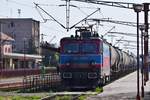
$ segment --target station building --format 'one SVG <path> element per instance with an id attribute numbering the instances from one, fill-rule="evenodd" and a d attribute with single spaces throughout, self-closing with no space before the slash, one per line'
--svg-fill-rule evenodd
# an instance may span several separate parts
<path id="1" fill-rule="evenodd" d="M 18 53 L 23 53 L 25 52 L 29 54 L 39 54 L 40 50 L 39 46 L 40 44 L 40 22 L 35 20 L 31 18 L 0 18 L 1 28 L 1 32 L 5 33 L 7 35 L 12 37 L 15 41 L 12 42 L 12 44 L 13 52 Z"/>
<path id="2" fill-rule="evenodd" d="M 12 50 L 13 52 L 12 47 L 12 42 L 15 41 L 13 38 L 3 33 L 0 34 L 1 36 L 1 53 L 2 63 L 3 61 L 1 68 L 2 69 L 12 69 L 27 68 L 34 68 L 38 67 L 38 63 L 41 61 L 42 57 L 40 55 L 36 55 L 23 53 L 13 53 Z"/>
<path id="3" fill-rule="evenodd" d="M 0 31 L 0 36 L 1 44 L 0 42 L 1 50 L 1 55 L 2 63 L 0 67 L 0 69 L 11 69 L 28 68 L 34 68 L 38 67 L 38 63 L 41 62 L 42 58 L 43 57 L 39 54 L 40 52 L 39 44 L 40 44 L 39 26 L 39 22 L 30 18 L 0 18 L 0 22 L 1 26 Z"/>

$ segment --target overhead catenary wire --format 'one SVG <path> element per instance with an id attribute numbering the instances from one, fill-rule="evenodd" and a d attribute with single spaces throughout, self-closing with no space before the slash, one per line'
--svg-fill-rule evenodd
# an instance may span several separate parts
<path id="1" fill-rule="evenodd" d="M 90 14 L 86 17 L 81 20 L 70 27 L 67 25 L 66 27 L 61 23 L 57 20 L 51 15 L 47 12 L 41 7 L 38 5 L 40 4 L 38 4 L 34 2 L 34 3 L 36 6 L 37 7 L 43 11 L 45 13 L 57 23 L 62 27 L 65 29 L 67 29 L 68 32 L 68 29 L 72 29 L 73 28 L 77 25 L 85 20 L 95 13 L 101 9 L 99 8 L 95 11 Z M 43 16 L 42 15 L 42 17 L 43 17 Z M 68 17 L 68 16 L 67 15 L 67 17 Z"/>
<path id="2" fill-rule="evenodd" d="M 81 8 L 90 9 L 98 9 L 98 7 L 90 7 L 86 6 L 88 7 L 82 6 L 78 6 L 71 4 L 70 3 L 70 7 L 72 7 L 76 8 L 82 13 L 86 15 L 88 15 L 86 12 L 81 9 Z M 54 4 L 43 4 L 41 3 L 38 5 L 43 6 L 55 6 L 59 7 L 68 6 L 65 4 L 56 5 Z"/>
<path id="3" fill-rule="evenodd" d="M 107 22 L 117 24 L 129 26 L 136 27 L 136 22 L 123 21 L 115 20 L 109 19 L 111 18 L 103 19 L 92 18 L 90 19 L 86 19 L 90 21 L 101 22 Z M 143 25 L 143 23 L 140 23 L 140 25 Z"/>
<path id="4" fill-rule="evenodd" d="M 104 34 L 103 37 L 105 36 L 114 29 L 115 29 L 115 26 L 114 26 Z"/>
<path id="5" fill-rule="evenodd" d="M 97 4 L 101 5 L 110 6 L 116 7 L 129 9 L 133 9 L 133 4 L 136 4 L 134 3 L 120 2 L 107 1 L 97 0 L 70 0 L 73 1 L 84 2 L 88 3 Z"/>
<path id="6" fill-rule="evenodd" d="M 89 15 L 78 22 L 70 27 L 70 29 L 74 28 L 75 26 L 84 21 L 88 19 L 86 18 L 88 18 L 95 13 L 101 9 L 99 7 L 97 10 L 90 14 Z"/>
<path id="7" fill-rule="evenodd" d="M 113 45 L 115 46 L 116 45 L 121 41 L 123 40 L 121 39 L 125 38 L 123 36 Z"/>
<path id="8" fill-rule="evenodd" d="M 124 35 L 132 37 L 136 37 L 138 36 L 134 33 L 122 32 L 109 32 L 107 33 L 113 34 L 117 34 Z M 141 36 L 140 37 L 141 39 Z M 149 35 L 149 37 L 150 37 L 150 36 Z"/>
<path id="9" fill-rule="evenodd" d="M 47 21 L 43 16 L 42 14 L 37 7 L 35 7 L 37 11 L 41 17 L 44 22 L 42 23 L 45 23 Z"/>
<path id="10" fill-rule="evenodd" d="M 98 7 L 94 7 L 84 6 L 78 6 L 71 4 L 70 5 L 70 6 L 75 7 L 88 9 L 98 9 Z M 54 5 L 56 4 L 47 4 L 37 3 L 41 6 L 58 6 L 59 7 L 66 6 L 66 4 Z"/>
<path id="11" fill-rule="evenodd" d="M 61 23 L 57 20 L 51 15 L 42 8 L 36 3 L 34 1 L 34 3 L 36 6 L 37 7 L 43 11 L 45 13 L 57 23 L 62 27 L 65 29 L 67 28 Z"/>

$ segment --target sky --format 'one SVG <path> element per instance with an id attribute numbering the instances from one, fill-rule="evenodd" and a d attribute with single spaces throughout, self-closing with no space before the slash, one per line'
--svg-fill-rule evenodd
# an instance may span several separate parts
<path id="1" fill-rule="evenodd" d="M 60 23 L 66 27 L 66 7 L 64 6 L 59 6 L 66 4 L 66 2 L 62 0 L 1 0 L 0 5 L 1 6 L 0 13 L 0 18 L 32 18 L 36 20 L 40 21 L 40 34 L 45 34 L 44 38 L 44 42 L 45 41 L 52 43 L 56 43 L 58 45 L 61 38 L 69 36 L 73 34 L 74 34 L 75 29 L 74 28 L 68 31 L 68 32 L 51 18 L 41 10 L 36 8 L 34 2 L 39 4 L 40 8 L 41 7 L 52 16 Z M 91 16 L 88 18 L 108 18 L 112 20 L 124 21 L 131 22 L 136 22 L 136 14 L 133 10 L 121 8 L 112 7 L 108 6 L 85 3 L 73 1 L 71 1 L 70 4 L 75 6 L 77 7 L 70 7 L 70 18 L 69 25 L 70 27 L 84 18 L 88 15 L 97 10 L 98 7 L 101 10 L 95 13 Z M 110 30 L 114 32 L 135 33 L 136 35 L 136 27 L 133 27 L 115 24 L 109 23 L 100 22 L 100 24 L 98 28 L 98 31 L 99 35 L 103 35 L 109 31 Z M 118 46 L 122 49 L 127 49 L 127 42 L 117 43 L 116 39 L 117 40 L 122 39 L 127 40 L 131 40 L 136 41 L 136 37 L 127 36 L 121 35 L 117 35 L 114 37 L 110 37 L 109 35 L 110 33 L 104 37 L 108 42 L 112 42 L 113 45 Z M 121 2 L 139 3 L 148 2 L 148 0 L 121 0 Z M 140 15 L 140 22 L 143 22 L 143 12 L 141 12 Z M 128 43 L 133 46 L 130 48 L 135 48 L 136 44 L 134 42 L 132 43 Z M 81 26 L 86 23 L 84 22 L 81 23 L 76 26 Z M 111 1 L 116 1 L 120 2 L 120 0 L 108 0 Z M 18 9 L 22 10 L 21 11 L 20 15 L 18 12 Z M 130 51 L 136 51 L 136 49 L 130 49 Z M 44 22 L 43 18 L 48 20 Z M 94 24 L 94 22 L 89 22 L 90 24 Z M 37 12 L 39 11 L 40 13 Z"/>

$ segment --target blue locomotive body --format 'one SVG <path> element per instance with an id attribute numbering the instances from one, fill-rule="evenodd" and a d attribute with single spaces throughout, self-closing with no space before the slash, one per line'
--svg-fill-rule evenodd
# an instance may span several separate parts
<path id="1" fill-rule="evenodd" d="M 60 64 L 60 68 L 61 76 L 63 80 L 63 83 L 68 86 L 76 88 L 86 87 L 90 86 L 94 86 L 96 85 L 100 75 L 100 69 L 102 65 L 103 60 L 102 57 L 102 53 L 100 53 L 100 40 L 94 40 L 93 38 L 93 41 L 88 39 L 75 39 L 65 38 L 61 40 L 61 47 Z"/>

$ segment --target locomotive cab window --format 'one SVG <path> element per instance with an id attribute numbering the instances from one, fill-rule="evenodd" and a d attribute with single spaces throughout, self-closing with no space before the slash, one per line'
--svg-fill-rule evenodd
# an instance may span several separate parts
<path id="1" fill-rule="evenodd" d="M 81 49 L 82 47 L 81 52 L 84 53 L 96 53 L 97 51 L 97 45 L 93 43 L 84 43 L 83 45 L 82 43 Z"/>
<path id="2" fill-rule="evenodd" d="M 65 44 L 63 49 L 64 53 L 78 53 L 79 51 L 79 44 L 75 43 L 67 43 L 69 44 Z"/>

